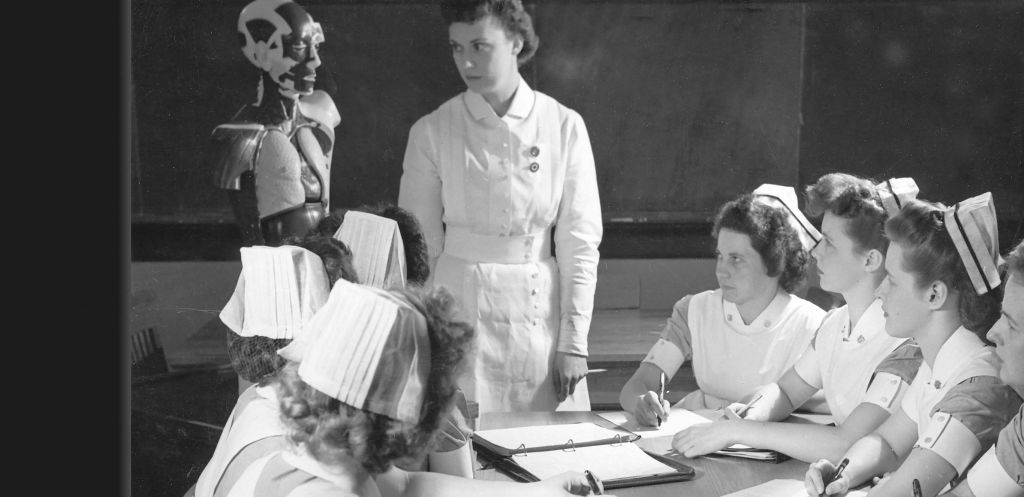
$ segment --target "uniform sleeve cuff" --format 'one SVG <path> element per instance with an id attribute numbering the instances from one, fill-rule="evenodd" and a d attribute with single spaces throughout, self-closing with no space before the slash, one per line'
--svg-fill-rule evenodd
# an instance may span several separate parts
<path id="1" fill-rule="evenodd" d="M 949 413 L 937 411 L 929 419 L 927 428 L 917 442 L 917 446 L 931 450 L 950 463 L 960 476 L 967 467 L 981 450 L 981 445 L 976 435 L 970 429 Z"/>
<path id="2" fill-rule="evenodd" d="M 681 350 L 673 343 L 661 337 L 654 345 L 642 361 L 653 364 L 665 372 L 669 378 L 673 377 L 685 361 L 685 358 Z"/>

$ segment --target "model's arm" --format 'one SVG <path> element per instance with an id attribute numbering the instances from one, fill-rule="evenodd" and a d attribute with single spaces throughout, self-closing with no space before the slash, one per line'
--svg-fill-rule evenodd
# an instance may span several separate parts
<path id="1" fill-rule="evenodd" d="M 455 497 L 473 497 L 484 495 L 491 497 L 519 496 L 530 497 L 560 497 L 572 495 L 589 495 L 591 491 L 583 474 L 574 472 L 566 473 L 536 482 L 527 483 L 469 479 L 429 472 L 408 472 L 394 467 L 390 471 L 374 477 L 383 497 L 432 497 L 436 496 Z"/>
<path id="2" fill-rule="evenodd" d="M 555 362 L 555 380 L 560 400 L 574 392 L 576 383 L 587 374 L 588 337 L 592 316 L 599 258 L 598 248 L 603 236 L 603 222 L 597 185 L 595 163 L 587 131 L 582 118 L 571 110 L 563 132 L 567 134 L 567 159 L 565 177 L 554 230 L 555 254 L 560 276 L 560 323 Z"/>
<path id="3" fill-rule="evenodd" d="M 435 161 L 434 140 L 428 121 L 424 118 L 416 122 L 411 129 L 403 163 L 403 172 L 400 182 L 398 206 L 411 212 L 418 220 L 427 244 L 430 274 L 433 275 L 437 259 L 443 251 L 444 241 L 442 186 L 439 167 Z"/>

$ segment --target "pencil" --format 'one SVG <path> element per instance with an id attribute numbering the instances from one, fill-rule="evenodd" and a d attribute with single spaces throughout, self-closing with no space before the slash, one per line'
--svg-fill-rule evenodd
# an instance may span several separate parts
<path id="1" fill-rule="evenodd" d="M 758 394 L 737 412 L 737 416 L 742 418 L 751 407 L 754 403 L 761 399 L 763 395 L 762 394 Z"/>
<path id="2" fill-rule="evenodd" d="M 666 376 L 664 372 L 661 372 L 659 379 L 659 394 L 658 399 L 659 403 L 659 407 L 662 407 L 664 402 L 665 387 L 666 381 Z M 657 415 L 658 428 L 660 428 L 662 421 L 660 415 Z"/>

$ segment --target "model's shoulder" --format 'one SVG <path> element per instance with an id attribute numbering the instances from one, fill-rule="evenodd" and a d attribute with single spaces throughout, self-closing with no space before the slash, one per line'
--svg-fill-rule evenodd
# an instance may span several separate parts
<path id="1" fill-rule="evenodd" d="M 330 95 L 322 90 L 315 90 L 309 95 L 300 98 L 298 102 L 299 109 L 302 114 L 308 118 L 332 129 L 340 124 L 341 120 L 340 113 Z"/>

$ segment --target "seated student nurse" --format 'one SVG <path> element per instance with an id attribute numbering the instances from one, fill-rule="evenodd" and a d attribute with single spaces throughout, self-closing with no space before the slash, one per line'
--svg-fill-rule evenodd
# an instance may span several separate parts
<path id="1" fill-rule="evenodd" d="M 737 443 L 774 450 L 807 462 L 825 459 L 838 460 L 851 444 L 876 428 L 900 405 L 899 401 L 917 372 L 922 359 L 919 347 L 911 339 L 892 337 L 885 332 L 881 303 L 873 294 L 885 275 L 884 256 L 888 244 L 883 228 L 887 215 L 885 198 L 904 202 L 916 195 L 917 189 L 912 179 L 902 178 L 875 185 L 871 181 L 844 173 L 834 173 L 823 176 L 806 190 L 808 212 L 813 216 L 822 216 L 822 239 L 811 252 L 816 261 L 822 289 L 841 294 L 847 304 L 829 312 L 798 361 L 778 381 L 759 388 L 747 395 L 750 407 L 743 410 L 739 402 L 724 410 L 727 420 L 692 426 L 675 434 L 672 447 L 688 458 L 716 451 Z M 823 392 L 836 426 L 781 422 L 819 390 Z"/>
<path id="2" fill-rule="evenodd" d="M 964 497 L 1024 497 L 1024 406 L 1022 406 L 1010 422 L 1001 430 L 995 443 L 969 471 L 965 480 L 943 496 Z M 1024 396 L 1024 242 L 1019 242 L 1007 258 L 1007 279 L 1005 284 L 1001 316 L 986 335 L 996 345 L 996 353 L 1002 361 L 999 374 L 1001 379 L 1015 390 L 1018 395 Z"/>
<path id="3" fill-rule="evenodd" d="M 826 313 L 815 305 L 790 293 L 804 280 L 809 258 L 807 252 L 820 235 L 797 210 L 797 197 L 792 187 L 763 185 L 751 194 L 744 194 L 722 206 L 715 219 L 712 232 L 716 239 L 716 277 L 721 288 L 683 297 L 676 303 L 659 339 L 620 392 L 619 404 L 642 424 L 653 426 L 670 415 L 668 401 L 659 400 L 659 385 L 662 373 L 670 380 L 687 360 L 691 360 L 699 389 L 689 393 L 677 405 L 690 410 L 719 409 L 739 400 L 756 386 L 776 381 L 796 360 Z"/>
<path id="4" fill-rule="evenodd" d="M 461 495 L 587 495 L 590 491 L 582 474 L 569 473 L 533 484 L 468 480 L 448 475 L 418 472 L 406 474 L 404 478 L 380 479 L 380 475 L 402 462 L 414 464 L 430 450 L 456 395 L 456 379 L 462 370 L 475 331 L 467 323 L 453 320 L 454 298 L 444 289 L 386 290 L 339 281 L 325 304 L 309 323 L 308 329 L 279 353 L 290 361 L 274 380 L 281 419 L 287 430 L 288 448 L 255 460 L 239 477 L 230 495 L 280 497 L 290 495 L 324 496 Z"/>
<path id="5" fill-rule="evenodd" d="M 1006 425 L 1022 403 L 1020 397 L 999 378 L 1000 359 L 983 337 L 998 317 L 1000 286 L 997 226 L 991 194 L 985 193 L 949 207 L 917 200 L 908 201 L 897 215 L 887 221 L 885 229 L 890 242 L 885 259 L 886 276 L 878 290 L 886 317 L 886 332 L 893 336 L 913 338 L 921 348 L 924 361 L 896 411 L 873 432 L 854 443 L 842 458 L 848 461 L 844 471 L 837 475 L 838 461 L 823 459 L 811 464 L 805 476 L 805 487 L 810 494 L 841 494 L 885 473 L 891 473 L 868 492 L 871 497 L 908 496 L 916 479 L 924 496 L 935 496 L 941 489 L 960 480 L 977 458 L 994 443 L 999 430 Z"/>

